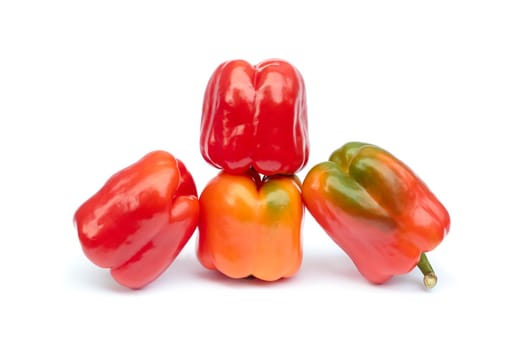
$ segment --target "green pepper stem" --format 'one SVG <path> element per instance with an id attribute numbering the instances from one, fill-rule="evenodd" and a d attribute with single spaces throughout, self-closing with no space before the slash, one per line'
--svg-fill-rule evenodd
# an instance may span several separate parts
<path id="1" fill-rule="evenodd" d="M 436 285 L 437 281 L 437 277 L 425 253 L 422 253 L 419 261 L 417 265 L 420 270 L 423 274 L 424 276 L 423 281 L 426 288 L 429 289 L 433 288 Z"/>

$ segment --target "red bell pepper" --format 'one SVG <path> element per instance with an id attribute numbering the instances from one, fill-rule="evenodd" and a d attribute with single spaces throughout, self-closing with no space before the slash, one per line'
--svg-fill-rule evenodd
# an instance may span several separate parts
<path id="1" fill-rule="evenodd" d="M 209 80 L 204 97 L 200 141 L 201 153 L 207 162 L 228 172 L 240 174 L 245 172 L 251 167 L 263 175 L 292 174 L 303 168 L 307 162 L 309 154 L 306 95 L 303 78 L 298 70 L 286 61 L 274 59 L 264 61 L 254 66 L 243 60 L 227 61 L 218 67 Z"/>
<path id="2" fill-rule="evenodd" d="M 196 188 L 193 178 L 181 161 L 164 151 L 153 151 L 135 163 L 113 175 L 102 188 L 79 207 L 74 216 L 80 242 L 85 255 L 95 264 L 101 267 L 111 269 L 112 277 L 119 283 L 127 287 L 135 289 L 142 288 L 157 278 L 174 260 L 194 232 L 198 223 L 199 206 Z"/>
<path id="3" fill-rule="evenodd" d="M 414 173 L 410 168 L 386 151 L 373 145 L 355 142 L 351 142 L 332 153 L 329 161 L 317 165 L 308 172 L 303 183 L 303 196 L 307 209 L 328 234 L 352 259 L 363 276 L 373 283 L 383 283 L 395 275 L 409 272 L 417 265 L 425 275 L 424 282 L 428 288 L 435 286 L 437 278 L 424 253 L 433 249 L 440 243 L 449 230 L 450 218 L 446 209 L 429 189 Z"/>

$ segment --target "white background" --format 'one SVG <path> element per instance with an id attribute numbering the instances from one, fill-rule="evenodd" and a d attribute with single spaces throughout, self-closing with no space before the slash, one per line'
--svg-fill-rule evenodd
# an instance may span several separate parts
<path id="1" fill-rule="evenodd" d="M 0 271 L 0 349 L 60 347 L 94 349 L 228 348 L 232 349 L 319 348 L 364 349 L 368 348 L 441 349 L 454 347 L 523 348 L 524 279 L 523 266 L 524 169 L 525 63 L 525 10 L 520 1 L 214 1 L 3 1 L 0 5 Z M 428 254 L 440 278 L 435 290 L 424 292 L 418 270 L 395 278 L 383 286 L 371 286 L 308 214 L 304 224 L 304 258 L 301 270 L 294 278 L 276 283 L 229 280 L 202 268 L 196 260 L 194 238 L 163 276 L 141 292 L 128 291 L 114 283 L 108 272 L 94 267 L 82 254 L 72 220 L 74 211 L 114 173 L 154 149 L 165 149 L 184 161 L 193 174 L 200 192 L 217 171 L 202 160 L 199 150 L 200 111 L 204 89 L 213 70 L 224 60 L 242 58 L 254 63 L 270 57 L 286 58 L 302 72 L 307 86 L 311 150 L 310 161 L 299 177 L 348 140 L 373 142 L 393 152 L 423 178 L 449 210 L 452 220 L 451 232 L 439 247 Z"/>

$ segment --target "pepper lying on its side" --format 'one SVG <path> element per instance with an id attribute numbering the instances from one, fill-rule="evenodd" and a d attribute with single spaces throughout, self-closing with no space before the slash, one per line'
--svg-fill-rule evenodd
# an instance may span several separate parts
<path id="1" fill-rule="evenodd" d="M 109 268 L 114 279 L 119 283 L 129 288 L 137 289 L 145 286 L 157 278 L 174 260 L 194 232 L 198 223 L 199 204 L 194 180 L 181 161 L 164 151 L 154 151 L 145 156 L 137 162 L 113 175 L 101 189 L 79 207 L 74 216 L 80 242 L 85 255 L 95 264 L 104 268 Z"/>
<path id="2" fill-rule="evenodd" d="M 424 253 L 433 249 L 440 243 L 449 230 L 450 220 L 448 212 L 423 182 L 403 163 L 385 150 L 370 144 L 351 142 L 332 153 L 328 162 L 321 163 L 312 168 L 306 176 L 303 185 L 303 199 L 308 210 L 330 236 L 351 258 L 362 275 L 373 283 L 383 283 L 395 275 L 409 272 L 417 265 L 425 275 L 424 282 L 428 288 L 434 287 L 437 279 Z"/>

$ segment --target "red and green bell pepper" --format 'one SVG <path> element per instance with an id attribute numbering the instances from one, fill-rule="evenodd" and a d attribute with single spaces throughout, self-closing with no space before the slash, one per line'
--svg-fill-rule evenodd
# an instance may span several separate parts
<path id="1" fill-rule="evenodd" d="M 450 218 L 446 209 L 424 183 L 410 168 L 385 150 L 371 144 L 350 142 L 333 152 L 328 161 L 314 166 L 305 177 L 303 184 L 303 198 L 307 209 L 333 240 L 349 255 L 362 275 L 373 283 L 383 283 L 395 275 L 407 273 L 418 265 L 425 276 L 424 282 L 427 287 L 431 287 L 438 281 L 424 253 L 435 248 L 442 240 L 449 230 Z"/>

